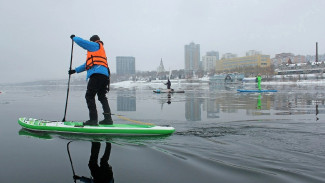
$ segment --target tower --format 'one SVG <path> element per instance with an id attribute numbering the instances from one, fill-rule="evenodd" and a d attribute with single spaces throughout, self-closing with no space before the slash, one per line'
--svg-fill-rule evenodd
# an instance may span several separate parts
<path id="1" fill-rule="evenodd" d="M 165 71 L 164 67 L 163 62 L 161 57 L 161 61 L 159 66 L 157 70 L 158 73 L 165 72 Z"/>
<path id="2" fill-rule="evenodd" d="M 200 57 L 200 45 L 193 42 L 192 41 L 189 45 L 185 45 L 185 71 L 189 73 L 195 71 L 197 71 L 199 69 Z"/>

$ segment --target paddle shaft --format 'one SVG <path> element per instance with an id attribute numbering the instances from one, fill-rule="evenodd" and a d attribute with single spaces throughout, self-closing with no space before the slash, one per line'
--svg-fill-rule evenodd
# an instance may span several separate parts
<path id="1" fill-rule="evenodd" d="M 66 100 L 65 109 L 64 116 L 62 121 L 64 122 L 65 120 L 67 109 L 68 99 L 69 93 L 69 89 L 71 74 L 69 74 L 68 84 L 67 93 Z M 72 38 L 72 44 L 71 53 L 70 66 L 69 70 L 71 70 L 72 64 L 73 52 L 73 48 L 74 42 Z"/>

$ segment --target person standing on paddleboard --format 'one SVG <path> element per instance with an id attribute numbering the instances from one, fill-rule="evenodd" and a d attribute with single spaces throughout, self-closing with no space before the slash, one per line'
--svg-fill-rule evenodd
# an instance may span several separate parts
<path id="1" fill-rule="evenodd" d="M 261 83 L 262 79 L 261 74 L 258 74 L 256 78 L 257 86 L 258 86 L 258 90 L 261 90 Z"/>
<path id="2" fill-rule="evenodd" d="M 171 92 L 171 83 L 169 79 L 169 77 L 167 83 L 164 84 L 167 85 L 167 92 Z"/>
<path id="3" fill-rule="evenodd" d="M 100 121 L 99 124 L 105 124 L 110 125 L 114 123 L 111 117 L 111 112 L 106 95 L 107 92 L 109 92 L 109 87 L 110 81 L 109 79 L 110 75 L 110 71 L 107 63 L 107 59 L 105 51 L 103 46 L 104 44 L 100 39 L 98 35 L 93 35 L 90 39 L 90 41 L 81 38 L 71 34 L 70 38 L 82 48 L 87 50 L 87 58 L 85 63 L 68 72 L 70 75 L 76 73 L 80 73 L 87 70 L 87 81 L 88 79 L 87 89 L 85 97 L 89 111 L 89 120 L 83 123 L 86 125 L 97 125 L 98 120 L 98 116 L 96 106 L 95 97 L 97 93 L 98 99 L 102 105 L 103 110 L 104 120 Z"/>

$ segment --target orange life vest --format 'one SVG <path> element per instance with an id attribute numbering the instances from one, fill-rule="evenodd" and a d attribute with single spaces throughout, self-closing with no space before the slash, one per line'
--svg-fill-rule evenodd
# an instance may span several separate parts
<path id="1" fill-rule="evenodd" d="M 106 67 L 107 68 L 108 68 L 107 59 L 105 51 L 103 47 L 103 45 L 100 41 L 96 41 L 99 45 L 100 47 L 98 51 L 92 52 L 88 51 L 87 54 L 86 66 L 86 70 L 88 70 L 94 65 L 101 65 Z"/>

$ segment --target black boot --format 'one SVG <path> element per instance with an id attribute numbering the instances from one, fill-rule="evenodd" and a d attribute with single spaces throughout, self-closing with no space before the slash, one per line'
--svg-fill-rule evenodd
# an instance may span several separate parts
<path id="1" fill-rule="evenodd" d="M 97 120 L 89 120 L 85 122 L 82 124 L 85 126 L 97 126 L 98 124 L 97 125 Z"/>
<path id="2" fill-rule="evenodd" d="M 98 122 L 98 118 L 97 111 L 95 110 L 90 110 L 89 113 L 89 118 L 91 119 L 83 123 L 84 126 L 94 126 L 98 125 L 97 122 Z"/>
<path id="3" fill-rule="evenodd" d="M 88 125 L 89 126 L 97 126 L 98 124 L 97 125 L 98 119 L 97 114 L 91 114 L 90 116 L 90 120 L 87 121 L 83 123 L 84 126 Z"/>
<path id="4" fill-rule="evenodd" d="M 113 121 L 111 117 L 111 113 L 103 113 L 104 117 L 104 120 L 100 121 L 99 124 L 102 125 L 112 125 L 113 123 Z"/>

